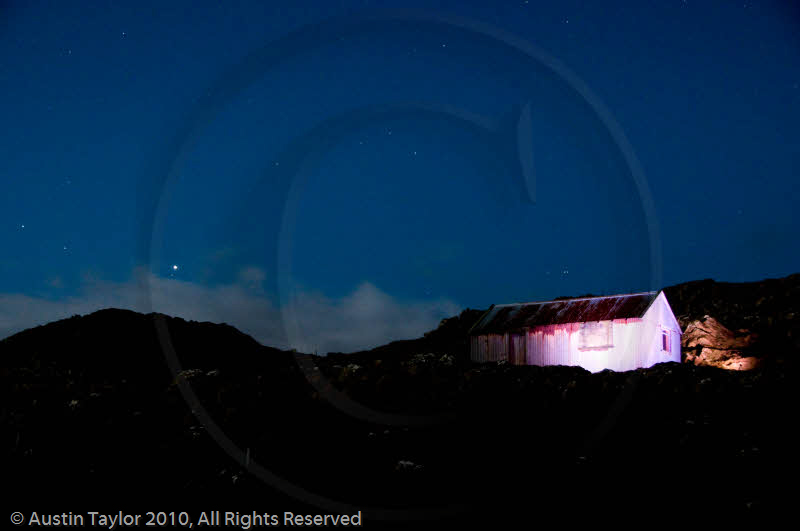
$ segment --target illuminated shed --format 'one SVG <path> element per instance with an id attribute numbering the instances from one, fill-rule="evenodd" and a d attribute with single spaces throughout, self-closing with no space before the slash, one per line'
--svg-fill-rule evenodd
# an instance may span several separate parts
<path id="1" fill-rule="evenodd" d="M 657 363 L 671 361 L 680 362 L 680 343 L 681 329 L 662 291 L 632 294 L 501 305 L 493 305 L 470 330 L 470 352 L 472 361 L 483 362 L 504 360 L 517 365 L 565 365 L 580 366 L 592 372 L 608 369 L 622 371 L 651 366 Z"/>

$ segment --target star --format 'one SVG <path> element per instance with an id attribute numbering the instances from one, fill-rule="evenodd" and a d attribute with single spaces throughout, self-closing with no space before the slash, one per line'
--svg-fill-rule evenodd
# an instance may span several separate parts
<path id="1" fill-rule="evenodd" d="M 177 271 L 179 268 L 179 266 L 177 265 L 173 265 L 172 267 L 173 271 Z"/>

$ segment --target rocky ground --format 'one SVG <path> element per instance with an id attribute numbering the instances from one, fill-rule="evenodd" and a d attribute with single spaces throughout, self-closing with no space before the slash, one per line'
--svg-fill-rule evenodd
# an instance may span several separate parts
<path id="1" fill-rule="evenodd" d="M 691 283 L 667 289 L 667 295 L 684 328 L 686 363 L 671 363 L 626 373 L 590 373 L 574 367 L 515 367 L 504 364 L 472 365 L 466 356 L 466 331 L 482 312 L 469 309 L 418 340 L 398 342 L 366 352 L 315 357 L 266 348 L 230 327 L 112 309 L 32 329 L 0 342 L 0 436 L 3 442 L 4 486 L 14 502 L 49 499 L 76 503 L 99 500 L 156 503 L 165 508 L 212 506 L 278 512 L 298 507 L 311 512 L 363 510 L 367 523 L 405 527 L 398 518 L 411 518 L 415 524 L 514 521 L 554 516 L 567 523 L 596 515 L 625 519 L 643 515 L 762 517 L 789 510 L 790 485 L 784 481 L 794 470 L 797 335 L 794 311 L 799 275 L 760 286 Z M 165 362 L 164 347 L 174 349 L 181 366 L 177 379 Z M 753 370 L 731 371 L 719 367 L 746 368 L 739 360 L 753 358 Z"/>

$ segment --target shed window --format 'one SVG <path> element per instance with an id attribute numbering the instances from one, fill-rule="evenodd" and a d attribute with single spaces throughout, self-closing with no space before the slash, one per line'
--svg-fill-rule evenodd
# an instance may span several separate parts
<path id="1" fill-rule="evenodd" d="M 662 331 L 662 350 L 668 352 L 669 352 L 670 348 L 669 339 L 669 332 L 667 331 Z"/>
<path id="2" fill-rule="evenodd" d="M 613 346 L 612 337 L 612 325 L 611 321 L 601 321 L 597 322 L 586 322 L 581 324 L 579 335 L 579 350 L 593 350 L 606 349 Z"/>

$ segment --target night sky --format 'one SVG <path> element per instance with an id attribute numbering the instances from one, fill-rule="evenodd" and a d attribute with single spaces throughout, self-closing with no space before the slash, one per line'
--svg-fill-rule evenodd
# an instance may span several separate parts
<path id="1" fill-rule="evenodd" d="M 0 12 L 0 337 L 46 322 L 107 307 L 160 311 L 190 319 L 228 322 L 267 344 L 310 351 L 346 351 L 418 336 L 462 309 L 588 293 L 609 294 L 649 290 L 690 280 L 751 281 L 798 272 L 797 178 L 800 171 L 800 11 L 793 2 L 669 1 L 646 2 L 404 2 L 168 2 L 3 2 Z"/>

